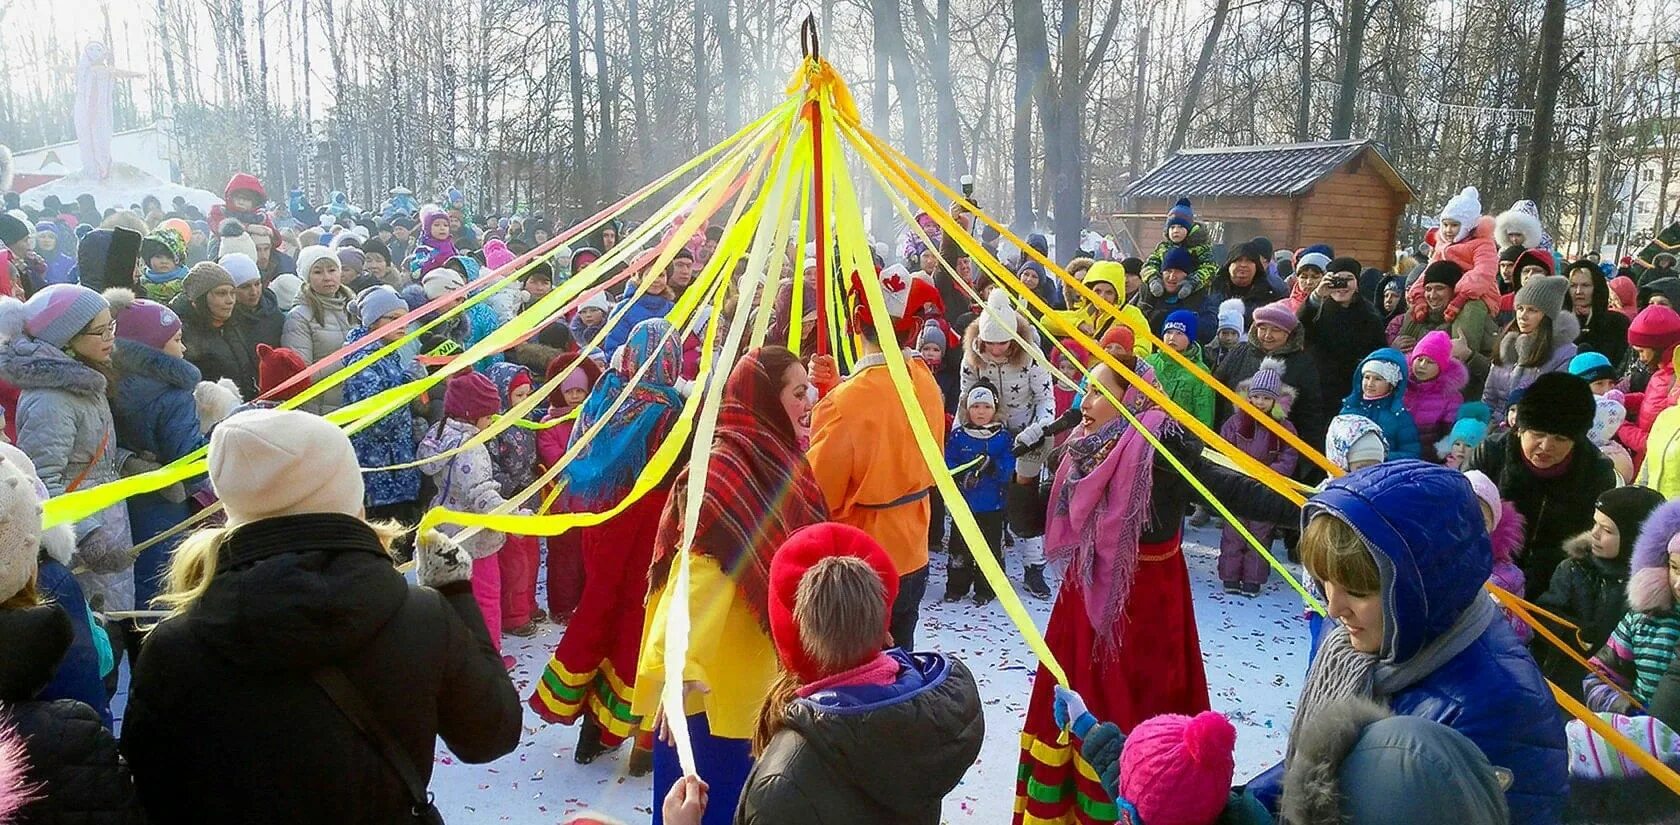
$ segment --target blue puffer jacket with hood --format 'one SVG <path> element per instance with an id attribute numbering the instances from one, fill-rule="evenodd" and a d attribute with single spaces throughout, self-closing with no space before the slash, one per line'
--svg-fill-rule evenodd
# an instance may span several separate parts
<path id="1" fill-rule="evenodd" d="M 1382 665 L 1403 665 L 1452 628 L 1462 613 L 1480 598 L 1492 567 L 1491 545 L 1473 492 L 1461 473 L 1419 461 L 1385 463 L 1336 480 L 1307 503 L 1301 516 L 1303 525 L 1322 512 L 1352 525 L 1374 552 L 1380 553 L 1386 626 Z M 1511 770 L 1514 781 L 1506 794 L 1512 822 L 1539 825 L 1560 822 L 1568 787 L 1568 756 L 1562 721 L 1536 663 L 1505 622 L 1494 620 L 1462 651 L 1392 695 L 1375 697 L 1396 713 L 1436 720 L 1464 734 L 1480 748 L 1493 765 Z M 1270 810 L 1276 811 L 1284 772 L 1281 763 L 1252 781 L 1248 788 Z"/>
<path id="2" fill-rule="evenodd" d="M 1389 447 L 1388 460 L 1419 458 L 1421 453 L 1420 439 L 1414 418 L 1403 402 L 1409 378 L 1406 356 L 1397 350 L 1386 347 L 1375 351 L 1360 362 L 1360 369 L 1354 373 L 1351 393 L 1344 400 L 1341 414 L 1361 415 L 1375 422 L 1381 429 Z M 1363 396 L 1362 383 L 1365 365 L 1373 361 L 1383 361 L 1398 367 L 1400 379 L 1391 394 L 1382 398 L 1366 400 Z"/>

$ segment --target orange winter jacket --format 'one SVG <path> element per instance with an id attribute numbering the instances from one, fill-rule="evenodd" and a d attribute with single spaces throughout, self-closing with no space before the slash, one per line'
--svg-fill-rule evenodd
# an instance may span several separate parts
<path id="1" fill-rule="evenodd" d="M 857 527 L 876 539 L 891 557 L 900 574 L 912 573 L 928 564 L 927 537 L 931 514 L 930 490 L 934 480 L 916 445 L 915 437 L 899 401 L 883 355 L 860 358 L 857 370 L 818 403 L 813 411 L 809 461 L 826 500 L 832 521 Z M 943 445 L 946 431 L 942 399 L 936 380 L 920 359 L 907 352 L 906 359 L 917 402 L 937 445 Z"/>

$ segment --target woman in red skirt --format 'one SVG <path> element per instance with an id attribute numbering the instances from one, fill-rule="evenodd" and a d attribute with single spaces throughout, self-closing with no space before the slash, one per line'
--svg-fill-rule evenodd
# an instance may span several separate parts
<path id="1" fill-rule="evenodd" d="M 574 759 L 585 765 L 635 734 L 641 722 L 631 711 L 654 539 L 670 486 L 667 479 L 611 520 L 579 531 L 585 572 L 584 593 L 552 658 L 528 703 L 546 721 L 563 724 L 583 720 Z M 565 471 L 568 495 L 579 511 L 598 512 L 613 508 L 623 500 L 679 417 L 683 399 L 674 385 L 680 376 L 681 350 L 677 335 L 663 318 L 639 322 L 624 345 L 614 355 L 610 369 L 593 388 L 584 403 L 572 435 L 573 443 L 595 426 L 621 394 L 629 395 Z M 651 742 L 643 742 L 632 755 L 631 772 L 639 776 L 651 769 Z M 639 383 L 630 383 L 638 371 L 651 362 Z"/>
<path id="2" fill-rule="evenodd" d="M 1084 396 L 1082 424 L 1069 437 L 1051 489 L 1045 525 L 1046 557 L 1065 569 L 1064 580 L 1047 629 L 1046 642 L 1066 671 L 1068 687 L 1083 696 L 1092 714 L 1128 732 L 1145 719 L 1165 713 L 1193 715 L 1210 707 L 1186 564 L 1181 553 L 1181 526 L 1193 489 L 1098 390 Z M 1029 825 L 1114 822 L 1119 814 L 1074 740 L 1064 743 L 1053 713 L 1055 678 L 1041 666 L 1036 678 L 1023 733 L 1014 822 Z M 1257 482 L 1200 458 L 1201 444 L 1106 366 L 1091 373 L 1118 397 L 1144 426 L 1239 517 L 1287 523 L 1298 518 L 1298 507 Z M 1155 384 L 1153 370 L 1128 354 L 1121 359 L 1143 379 Z"/>

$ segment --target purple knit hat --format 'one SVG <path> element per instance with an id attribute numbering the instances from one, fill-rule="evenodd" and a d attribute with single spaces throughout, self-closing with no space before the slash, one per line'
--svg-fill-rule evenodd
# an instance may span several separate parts
<path id="1" fill-rule="evenodd" d="M 1261 306 L 1254 310 L 1252 316 L 1252 323 L 1267 323 L 1291 333 L 1299 326 L 1299 320 L 1286 299 Z"/>
<path id="2" fill-rule="evenodd" d="M 78 284 L 52 284 L 39 291 L 22 305 L 26 319 L 22 327 L 30 336 L 62 349 L 102 311 L 109 308 L 106 300 L 93 290 Z"/>
<path id="3" fill-rule="evenodd" d="M 502 411 L 499 390 L 489 378 L 475 372 L 467 371 L 450 378 L 446 385 L 444 400 L 444 411 L 446 416 L 457 420 L 471 422 L 488 415 L 496 415 Z"/>
<path id="4" fill-rule="evenodd" d="M 138 343 L 160 351 L 182 330 L 182 322 L 176 313 L 163 304 L 134 296 L 128 290 L 109 290 L 104 296 L 110 305 L 117 325 L 116 336 L 120 339 Z"/>
<path id="5" fill-rule="evenodd" d="M 1628 584 L 1628 603 L 1632 609 L 1641 612 L 1660 612 L 1673 608 L 1674 594 L 1668 580 L 1668 555 L 1680 553 L 1680 501 L 1670 501 L 1656 508 L 1644 522 L 1634 546 Z"/>
<path id="6" fill-rule="evenodd" d="M 1260 393 L 1275 399 L 1281 395 L 1284 386 L 1278 360 L 1269 358 L 1263 360 L 1260 369 L 1247 381 L 1249 393 Z"/>

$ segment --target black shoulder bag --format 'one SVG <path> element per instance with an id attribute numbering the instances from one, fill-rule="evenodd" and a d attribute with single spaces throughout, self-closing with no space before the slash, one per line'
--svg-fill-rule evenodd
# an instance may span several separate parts
<path id="1" fill-rule="evenodd" d="M 396 773 L 406 787 L 412 800 L 411 813 L 414 822 L 424 825 L 445 825 L 444 819 L 432 801 L 432 797 L 411 760 L 389 732 L 370 711 L 362 696 L 338 666 L 322 666 L 311 673 L 311 678 L 323 691 L 344 716 L 364 735 L 371 740 L 387 763 Z"/>

